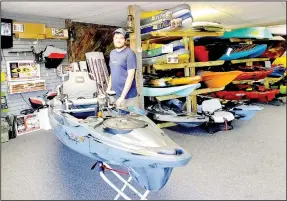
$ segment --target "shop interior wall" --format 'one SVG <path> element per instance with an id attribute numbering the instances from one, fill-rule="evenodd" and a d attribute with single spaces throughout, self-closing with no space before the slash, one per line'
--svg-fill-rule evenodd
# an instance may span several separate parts
<path id="1" fill-rule="evenodd" d="M 8 114 L 19 115 L 22 110 L 30 108 L 28 99 L 30 97 L 41 96 L 48 91 L 41 91 L 25 93 L 22 93 L 23 99 L 20 94 L 8 94 L 7 81 L 1 84 L 1 91 L 6 92 L 7 96 L 8 107 Z M 7 49 L 2 49 L 1 52 L 2 57 L 1 64 L 1 71 L 6 72 L 7 70 L 6 61 L 25 60 L 33 60 L 34 56 L 30 53 L 25 56 L 24 54 L 16 55 L 18 54 L 10 54 L 7 52 L 14 51 L 23 51 L 30 50 L 31 43 L 36 40 L 21 39 L 19 40 L 14 38 L 13 43 L 13 48 Z M 27 15 L 23 15 L 10 13 L 1 13 L 3 18 L 13 19 L 13 20 L 21 22 L 43 23 L 47 26 L 45 27 L 65 28 L 65 20 L 57 18 L 43 17 Z M 56 74 L 55 69 L 47 69 L 44 64 L 41 64 L 41 79 L 46 80 L 47 90 L 54 90 L 57 85 L 61 84 L 61 79 Z M 44 50 L 47 45 L 54 45 L 54 46 L 62 49 L 67 50 L 67 40 L 51 39 L 44 40 L 39 40 L 39 49 Z M 68 55 L 67 55 L 61 64 L 68 64 Z M 24 102 L 23 97 L 25 100 Z"/>

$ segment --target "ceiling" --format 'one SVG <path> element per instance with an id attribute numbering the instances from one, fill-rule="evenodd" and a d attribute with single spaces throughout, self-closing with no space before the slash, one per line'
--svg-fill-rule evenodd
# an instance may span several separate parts
<path id="1" fill-rule="evenodd" d="M 216 21 L 226 25 L 227 28 L 233 28 L 251 26 L 260 26 L 269 25 L 286 24 L 286 1 L 278 2 L 183 2 L 180 1 L 176 2 L 36 2 L 1 2 L 1 9 L 2 13 L 14 13 L 34 15 L 39 16 L 54 17 L 67 19 L 71 19 L 75 21 L 118 26 L 123 26 L 126 22 L 129 5 L 134 4 L 139 5 L 142 11 L 147 11 L 170 8 L 181 3 L 188 3 L 191 7 L 192 14 L 194 18 L 194 21 Z"/>

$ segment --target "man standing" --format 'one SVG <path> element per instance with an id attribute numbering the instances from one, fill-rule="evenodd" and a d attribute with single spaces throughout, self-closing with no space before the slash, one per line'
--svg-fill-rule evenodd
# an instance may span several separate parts
<path id="1" fill-rule="evenodd" d="M 107 90 L 107 94 L 111 92 L 111 90 L 115 91 L 117 100 L 116 103 L 117 107 L 127 107 L 132 106 L 139 107 L 139 103 L 137 93 L 135 76 L 136 68 L 137 68 L 136 57 L 134 51 L 127 47 L 125 43 L 126 42 L 127 34 L 125 30 L 121 28 L 117 28 L 114 32 L 113 42 L 116 49 L 112 50 L 110 54 L 110 59 L 109 63 L 111 74 Z"/>

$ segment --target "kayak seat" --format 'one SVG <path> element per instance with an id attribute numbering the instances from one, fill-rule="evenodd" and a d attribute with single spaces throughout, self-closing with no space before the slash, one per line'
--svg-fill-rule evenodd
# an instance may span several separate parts
<path id="1" fill-rule="evenodd" d="M 202 102 L 202 110 L 203 114 L 207 116 L 215 123 L 223 123 L 227 121 L 228 122 L 232 121 L 235 117 L 234 116 L 231 112 L 225 111 L 222 108 L 222 106 L 219 100 L 217 99 L 209 99 L 211 100 L 206 100 Z"/>

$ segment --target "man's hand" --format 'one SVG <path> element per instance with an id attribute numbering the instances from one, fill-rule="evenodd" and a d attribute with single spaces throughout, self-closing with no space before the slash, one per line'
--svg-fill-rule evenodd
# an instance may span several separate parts
<path id="1" fill-rule="evenodd" d="M 121 105 L 124 101 L 125 100 L 124 97 L 122 97 L 122 96 L 118 98 L 116 102 L 116 106 L 118 107 L 122 106 Z"/>

